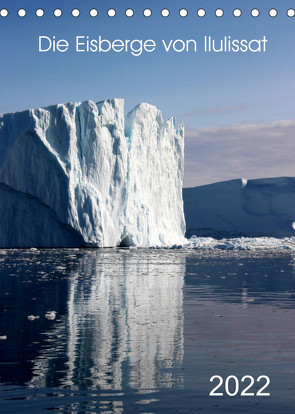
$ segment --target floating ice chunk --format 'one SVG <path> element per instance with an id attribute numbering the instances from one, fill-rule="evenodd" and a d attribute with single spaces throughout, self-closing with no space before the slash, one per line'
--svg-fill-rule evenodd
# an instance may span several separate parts
<path id="1" fill-rule="evenodd" d="M 35 315 L 30 315 L 26 317 L 28 318 L 27 319 L 31 321 L 33 321 L 40 318 L 39 315 L 33 316 Z"/>
<path id="2" fill-rule="evenodd" d="M 290 250 L 295 251 L 295 237 L 276 238 L 272 237 L 251 237 L 229 238 L 217 239 L 210 237 L 200 237 L 193 236 L 182 247 L 190 249 L 227 250 L 262 250 L 260 249 L 269 250 Z"/>
<path id="3" fill-rule="evenodd" d="M 295 222 L 292 223 L 292 227 L 295 231 Z"/>
<path id="4" fill-rule="evenodd" d="M 7 340 L 7 336 L 6 335 L 2 335 L 1 337 L 0 335 L 0 340 Z"/>
<path id="5" fill-rule="evenodd" d="M 45 318 L 49 320 L 55 320 L 56 316 L 56 311 L 47 311 L 45 315 Z"/>

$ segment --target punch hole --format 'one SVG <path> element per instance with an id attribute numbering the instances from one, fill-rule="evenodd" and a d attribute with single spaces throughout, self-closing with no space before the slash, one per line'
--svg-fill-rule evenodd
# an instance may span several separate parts
<path id="1" fill-rule="evenodd" d="M 125 11 L 125 15 L 130 18 L 131 17 L 133 17 L 134 13 L 133 9 L 128 9 Z"/>
<path id="2" fill-rule="evenodd" d="M 295 15 L 295 10 L 291 8 L 287 10 L 287 16 L 290 17 L 294 17 Z"/>
<path id="3" fill-rule="evenodd" d="M 161 14 L 162 16 L 166 18 L 167 17 L 170 15 L 170 11 L 167 9 L 162 9 Z"/>
<path id="4" fill-rule="evenodd" d="M 53 13 L 55 17 L 59 18 L 60 17 L 62 16 L 62 10 L 60 9 L 55 9 Z"/>
<path id="5" fill-rule="evenodd" d="M 26 16 L 27 13 L 25 9 L 19 9 L 17 13 L 19 17 L 23 17 L 22 18 Z"/>
<path id="6" fill-rule="evenodd" d="M 223 16 L 224 14 L 224 13 L 223 9 L 217 9 L 215 12 L 216 17 L 220 17 L 219 18 Z"/>
<path id="7" fill-rule="evenodd" d="M 234 9 L 233 13 L 234 17 L 238 17 L 237 18 L 241 16 L 242 15 L 242 11 L 241 10 L 237 8 L 238 9 Z"/>
<path id="8" fill-rule="evenodd" d="M 146 9 L 143 11 L 143 15 L 146 17 L 150 17 L 152 15 L 152 11 L 150 9 Z"/>
<path id="9" fill-rule="evenodd" d="M 269 12 L 269 16 L 274 18 L 275 17 L 278 15 L 278 11 L 275 9 L 270 9 Z"/>
<path id="10" fill-rule="evenodd" d="M 94 18 L 97 17 L 98 14 L 98 10 L 93 8 L 93 10 L 92 8 L 89 12 L 89 15 Z"/>
<path id="11" fill-rule="evenodd" d="M 260 11 L 257 9 L 252 9 L 251 12 L 252 17 L 256 17 L 255 18 L 259 16 L 260 15 Z"/>
<path id="12" fill-rule="evenodd" d="M 116 10 L 114 9 L 109 9 L 107 13 L 109 17 L 115 17 L 116 13 Z"/>
<path id="13" fill-rule="evenodd" d="M 74 18 L 75 16 L 75 18 L 79 17 L 80 13 L 80 10 L 78 9 L 73 9 L 71 13 Z"/>
<path id="14" fill-rule="evenodd" d="M 45 13 L 43 9 L 37 9 L 35 13 L 37 17 L 41 18 L 42 17 L 43 17 Z"/>
<path id="15" fill-rule="evenodd" d="M 182 17 L 187 17 L 188 13 L 187 9 L 184 8 L 179 11 L 179 15 Z"/>
<path id="16" fill-rule="evenodd" d="M 1 9 L 0 12 L 0 16 L 3 17 L 7 17 L 8 15 L 8 10 L 6 9 Z"/>
<path id="17" fill-rule="evenodd" d="M 206 15 L 206 11 L 203 9 L 198 9 L 197 14 L 199 17 L 204 17 Z"/>

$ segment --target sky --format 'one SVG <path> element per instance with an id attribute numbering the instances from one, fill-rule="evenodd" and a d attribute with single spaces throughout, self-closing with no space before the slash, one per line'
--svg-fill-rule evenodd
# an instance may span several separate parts
<path id="1" fill-rule="evenodd" d="M 289 18 L 286 14 L 287 9 L 295 6 L 292 0 L 271 1 L 267 0 L 206 0 L 201 1 L 185 0 L 148 0 L 111 1 L 87 0 L 81 1 L 49 0 L 1 0 L 0 8 L 6 8 L 9 12 L 8 18 L 0 18 L 0 113 L 16 111 L 58 103 L 88 100 L 99 101 L 110 97 L 124 98 L 126 113 L 142 101 L 158 106 L 165 119 L 174 116 L 185 123 L 185 173 L 184 186 L 193 186 L 242 177 L 246 179 L 277 176 L 294 176 L 293 160 L 291 154 L 295 153 L 295 116 L 294 112 L 295 94 L 294 66 L 295 62 L 294 31 L 295 18 Z M 137 57 L 127 53 L 76 53 L 73 46 L 67 53 L 48 52 L 43 54 L 38 51 L 38 35 L 67 39 L 72 47 L 76 35 L 88 35 L 96 40 L 99 35 L 109 40 L 122 39 L 154 39 L 158 48 L 152 53 L 145 53 Z M 226 36 L 236 39 L 259 39 L 265 36 L 268 40 L 266 53 L 204 53 L 201 46 L 204 36 L 211 36 L 217 41 Z M 198 52 L 166 53 L 161 45 L 162 38 L 166 41 L 178 39 L 196 39 L 199 46 Z M 278 17 L 270 18 L 268 12 L 277 3 Z M 63 10 L 63 17 L 55 18 L 52 12 L 57 7 Z M 36 8 L 44 8 L 45 16 L 37 19 L 35 13 Z M 206 16 L 202 19 L 195 14 L 200 7 L 206 9 Z M 71 17 L 71 10 L 77 7 L 82 12 L 78 18 Z M 27 14 L 23 19 L 17 16 L 18 8 L 26 8 Z M 112 19 L 106 15 L 109 8 L 115 8 L 118 13 Z M 94 7 L 100 12 L 96 18 L 89 17 L 89 10 Z M 242 9 L 242 16 L 236 19 L 231 12 L 236 8 Z M 254 19 L 250 14 L 252 8 L 260 9 L 260 16 Z M 160 15 L 163 8 L 170 8 L 170 15 L 166 19 Z M 134 9 L 134 16 L 129 18 L 124 15 L 126 8 Z M 214 15 L 216 8 L 223 8 L 224 16 L 219 18 Z M 142 11 L 148 7 L 152 10 L 152 17 L 144 17 Z M 178 15 L 181 8 L 188 9 L 188 16 L 183 18 Z"/>

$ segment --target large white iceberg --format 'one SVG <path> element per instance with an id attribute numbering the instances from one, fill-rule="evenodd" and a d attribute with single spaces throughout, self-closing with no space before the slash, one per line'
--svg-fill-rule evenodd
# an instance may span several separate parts
<path id="1" fill-rule="evenodd" d="M 185 230 L 182 195 L 182 187 L 184 163 L 184 140 L 183 125 L 176 126 L 173 118 L 164 123 L 160 110 L 150 104 L 140 104 L 124 119 L 124 101 L 120 99 L 111 99 L 97 103 L 90 101 L 53 106 L 20 112 L 0 115 L 0 247 L 44 247 L 87 246 L 110 247 L 121 245 L 152 246 L 166 246 L 183 243 Z"/>

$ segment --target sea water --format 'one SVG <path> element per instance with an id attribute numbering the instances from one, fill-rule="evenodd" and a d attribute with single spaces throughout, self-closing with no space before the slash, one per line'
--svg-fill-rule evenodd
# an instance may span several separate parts
<path id="1" fill-rule="evenodd" d="M 292 413 L 295 401 L 295 331 L 295 252 L 270 248 L 251 251 L 204 250 L 194 249 L 163 250 L 162 249 L 96 249 L 0 250 L 0 338 L 0 401 L 0 413 L 35 413 L 51 411 L 58 413 L 215 413 Z M 241 392 L 250 381 L 240 382 L 244 375 L 253 377 L 252 396 L 241 396 Z M 265 390 L 270 396 L 256 396 L 265 381 L 257 382 L 258 376 L 267 376 L 271 382 Z M 218 381 L 209 381 L 215 375 L 220 375 L 224 384 L 217 390 L 224 396 L 209 396 Z M 227 381 L 229 393 L 234 395 L 236 384 L 233 376 L 237 378 L 239 389 L 235 396 L 227 395 L 224 385 Z"/>

